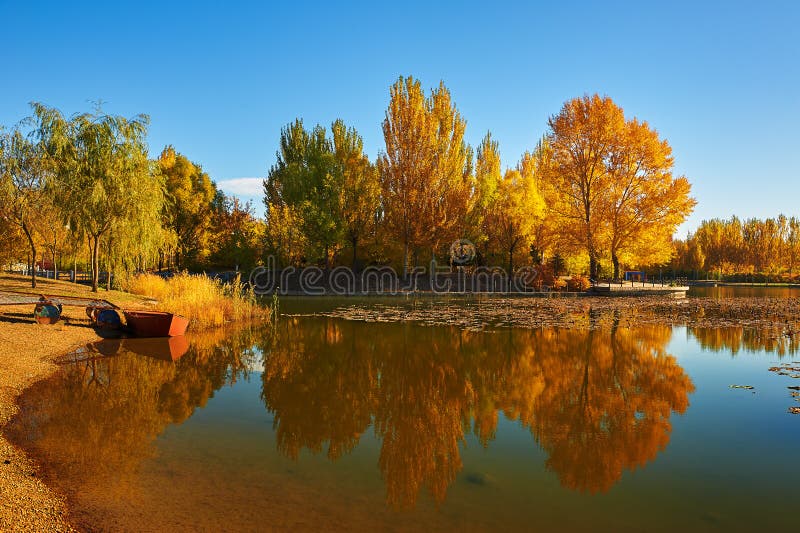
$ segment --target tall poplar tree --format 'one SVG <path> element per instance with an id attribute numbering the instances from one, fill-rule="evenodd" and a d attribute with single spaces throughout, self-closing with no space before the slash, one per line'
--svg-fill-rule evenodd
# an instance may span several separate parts
<path id="1" fill-rule="evenodd" d="M 400 78 L 390 89 L 390 100 L 383 126 L 386 151 L 379 156 L 378 164 L 381 180 L 383 206 L 387 225 L 393 236 L 404 245 L 403 270 L 407 275 L 410 253 L 416 257 L 421 248 L 430 247 L 434 252 L 438 245 L 463 233 L 472 191 L 472 151 L 464 140 L 466 122 L 457 111 L 445 86 L 441 84 L 426 98 L 420 82 L 412 77 Z"/>
<path id="2" fill-rule="evenodd" d="M 363 152 L 363 140 L 354 128 L 347 128 L 341 118 L 332 124 L 334 154 L 342 175 L 342 184 L 340 205 L 344 227 L 352 248 L 352 267 L 356 267 L 359 242 L 374 230 L 380 206 L 380 184 L 376 168 Z"/>

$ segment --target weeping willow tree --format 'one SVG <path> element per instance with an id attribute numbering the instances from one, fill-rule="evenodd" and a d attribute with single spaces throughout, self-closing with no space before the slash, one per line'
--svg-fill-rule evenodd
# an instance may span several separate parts
<path id="1" fill-rule="evenodd" d="M 155 254 L 163 242 L 165 236 L 159 219 L 164 199 L 164 190 L 162 176 L 151 167 L 146 146 L 146 136 L 149 119 L 146 115 L 138 115 L 130 119 L 105 114 L 99 109 L 94 112 L 75 115 L 68 119 L 55 109 L 36 103 L 32 105 L 38 125 L 37 133 L 56 163 L 52 185 L 59 196 L 59 206 L 67 223 L 89 243 L 93 292 L 98 290 L 101 251 L 105 249 L 109 272 L 119 265 L 130 267 L 139 259 Z"/>

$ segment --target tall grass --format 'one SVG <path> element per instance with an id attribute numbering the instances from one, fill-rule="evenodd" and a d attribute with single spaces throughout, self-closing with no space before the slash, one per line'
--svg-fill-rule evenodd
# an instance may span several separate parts
<path id="1" fill-rule="evenodd" d="M 153 274 L 138 274 L 125 281 L 124 288 L 129 292 L 155 299 L 159 310 L 182 315 L 189 319 L 192 326 L 197 328 L 219 326 L 229 322 L 257 318 L 270 319 L 270 310 L 258 304 L 252 291 L 243 289 L 239 283 L 235 283 L 227 285 L 203 275 L 195 275 L 180 273 L 166 280 Z"/>

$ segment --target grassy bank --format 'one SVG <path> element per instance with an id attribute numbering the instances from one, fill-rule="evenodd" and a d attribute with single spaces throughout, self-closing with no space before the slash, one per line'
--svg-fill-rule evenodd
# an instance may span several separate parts
<path id="1" fill-rule="evenodd" d="M 156 301 L 155 306 L 160 310 L 182 315 L 188 318 L 193 327 L 200 328 L 219 326 L 229 322 L 261 318 L 268 318 L 270 314 L 268 309 L 259 305 L 251 291 L 244 289 L 237 283 L 227 285 L 203 275 L 194 275 L 183 273 L 166 279 L 150 274 L 138 274 L 125 281 L 122 286 L 130 293 L 151 298 Z"/>

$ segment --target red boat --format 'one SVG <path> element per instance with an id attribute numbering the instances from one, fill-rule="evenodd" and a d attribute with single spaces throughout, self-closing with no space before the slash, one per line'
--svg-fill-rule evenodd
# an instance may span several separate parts
<path id="1" fill-rule="evenodd" d="M 126 322 L 129 329 L 138 337 L 166 337 L 179 336 L 184 334 L 188 326 L 188 319 L 180 315 L 176 315 L 171 313 L 154 311 L 124 311 Z"/>

